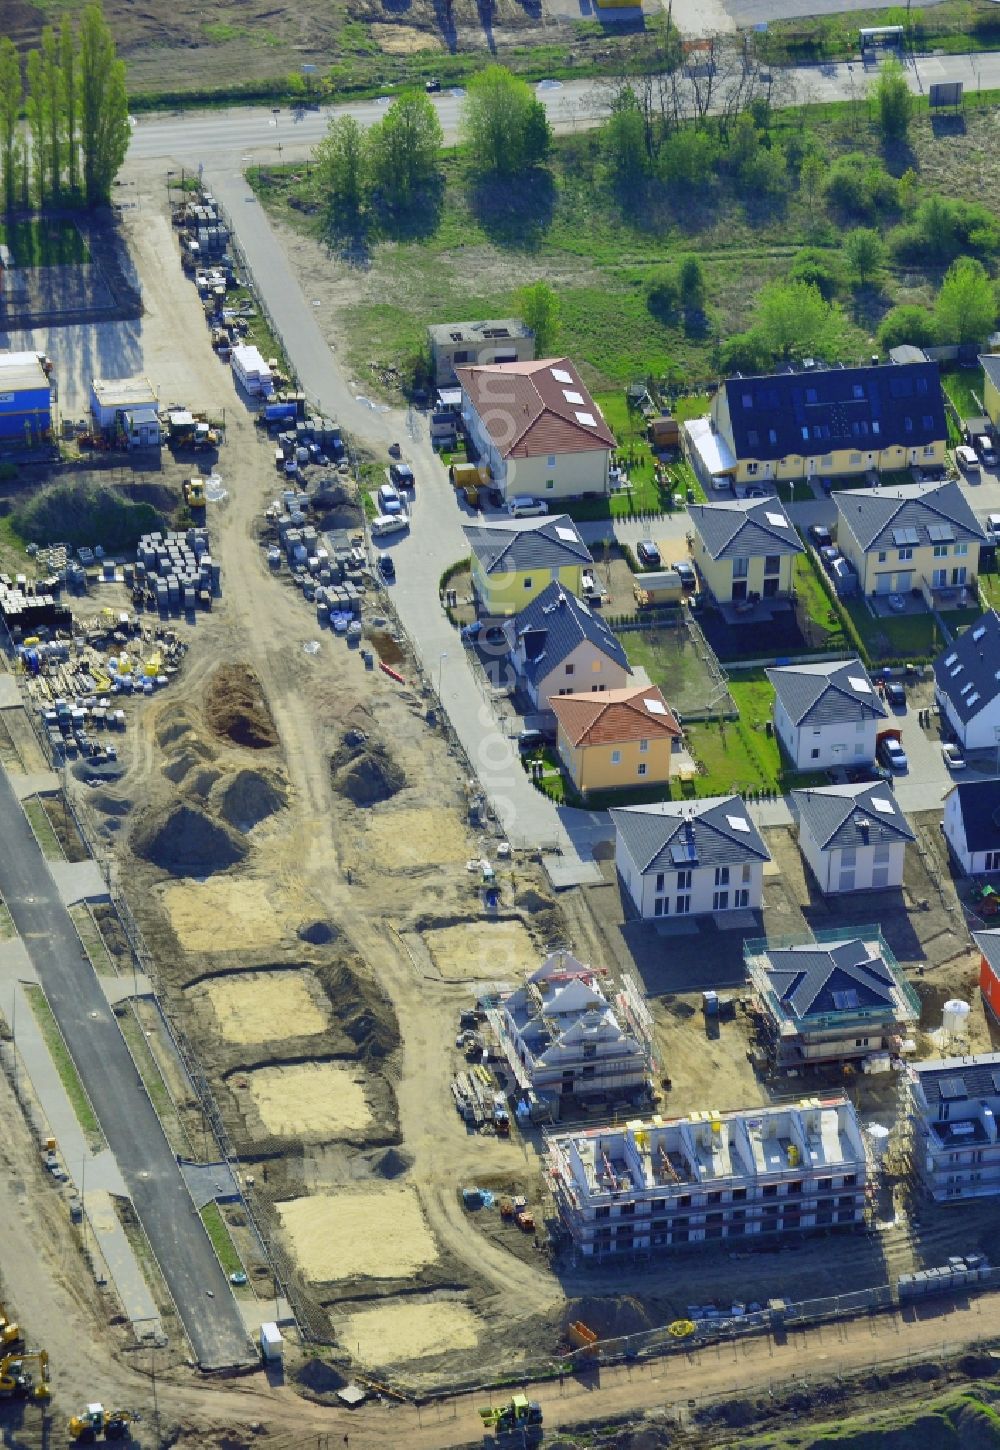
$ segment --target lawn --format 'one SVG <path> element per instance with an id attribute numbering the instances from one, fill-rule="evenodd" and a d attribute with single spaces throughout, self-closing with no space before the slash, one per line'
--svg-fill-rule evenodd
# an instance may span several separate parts
<path id="1" fill-rule="evenodd" d="M 974 416 L 982 416 L 984 409 L 982 404 L 983 382 L 982 370 L 978 366 L 973 368 L 942 368 L 940 373 L 942 386 L 962 419 Z"/>
<path id="2" fill-rule="evenodd" d="M 100 930 L 86 904 L 71 905 L 69 911 L 86 953 L 99 976 L 117 976 L 117 970 Z"/>
<path id="3" fill-rule="evenodd" d="M 979 573 L 978 582 L 986 604 L 987 608 L 1000 609 L 1000 573 Z"/>
<path id="4" fill-rule="evenodd" d="M 42 988 L 34 984 L 25 984 L 24 989 L 55 1068 L 76 1116 L 92 1151 L 99 1152 L 106 1146 L 99 1122 L 80 1078 L 65 1040 Z"/>
<path id="5" fill-rule="evenodd" d="M 916 614 L 891 615 L 874 618 L 861 599 L 845 599 L 843 603 L 865 645 L 873 664 L 890 662 L 894 660 L 909 662 L 927 661 L 935 656 L 945 643 L 934 617 L 926 611 Z"/>
<path id="6" fill-rule="evenodd" d="M 217 1203 L 213 1202 L 201 1209 L 201 1217 L 220 1263 L 227 1277 L 235 1273 L 244 1272 L 244 1266 L 234 1245 L 227 1225 Z"/>
<path id="7" fill-rule="evenodd" d="M 22 803 L 24 812 L 46 860 L 59 861 L 65 860 L 65 856 L 45 808 L 38 797 L 31 797 Z"/>
<path id="8" fill-rule="evenodd" d="M 818 574 L 818 567 L 807 553 L 796 557 L 793 568 L 793 581 L 796 594 L 815 633 L 824 635 L 823 647 L 832 651 L 847 649 L 849 645 L 838 616 L 827 592 Z"/>
<path id="9" fill-rule="evenodd" d="M 0 240 L 9 246 L 16 266 L 26 268 L 87 263 L 90 259 L 90 254 L 83 236 L 76 225 L 68 220 L 48 218 L 32 218 L 23 220 L 0 222 Z"/>

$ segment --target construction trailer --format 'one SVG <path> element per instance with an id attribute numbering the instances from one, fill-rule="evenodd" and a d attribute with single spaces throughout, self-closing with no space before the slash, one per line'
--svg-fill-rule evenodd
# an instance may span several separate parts
<path id="1" fill-rule="evenodd" d="M 162 440 L 162 433 L 158 412 L 158 395 L 150 380 L 144 376 L 138 375 L 133 377 L 113 379 L 94 379 L 91 384 L 90 407 L 95 432 L 128 448 L 159 447 Z"/>
<path id="2" fill-rule="evenodd" d="M 0 448 L 21 447 L 35 447 L 51 439 L 53 426 L 53 409 L 51 384 L 41 357 L 35 352 L 0 352 Z"/>

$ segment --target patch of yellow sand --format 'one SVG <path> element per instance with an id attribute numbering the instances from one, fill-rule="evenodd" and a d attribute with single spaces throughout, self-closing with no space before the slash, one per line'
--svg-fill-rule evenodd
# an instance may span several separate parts
<path id="1" fill-rule="evenodd" d="M 203 984 L 217 1018 L 221 1034 L 227 1041 L 242 1044 L 256 1044 L 294 1037 L 318 1034 L 326 1029 L 330 1020 L 318 982 L 312 973 L 304 970 L 281 970 L 269 972 L 250 972 L 215 978 Z"/>
<path id="2" fill-rule="evenodd" d="M 424 941 L 442 977 L 450 981 L 465 981 L 520 980 L 526 968 L 534 966 L 538 955 L 523 924 L 517 920 L 486 920 L 433 929 L 424 933 Z"/>
<path id="3" fill-rule="evenodd" d="M 414 808 L 402 808 L 370 812 L 362 848 L 384 869 L 410 869 L 461 862 L 469 858 L 472 853 L 472 842 L 454 811 Z"/>
<path id="4" fill-rule="evenodd" d="M 252 1097 L 266 1130 L 275 1135 L 308 1138 L 328 1138 L 365 1131 L 373 1119 L 364 1088 L 364 1075 L 356 1068 L 336 1063 L 301 1063 L 296 1065 L 262 1068 L 245 1074 Z"/>
<path id="5" fill-rule="evenodd" d="M 414 1190 L 404 1185 L 387 1185 L 365 1190 L 354 1190 L 301 1197 L 278 1205 L 279 1214 L 293 1253 L 306 1279 L 319 1283 L 362 1277 L 381 1279 L 407 1278 L 437 1259 L 437 1250 Z"/>
<path id="6" fill-rule="evenodd" d="M 182 948 L 192 952 L 210 952 L 232 949 L 241 942 L 250 941 L 257 947 L 275 945 L 283 938 L 285 925 L 267 897 L 262 882 L 240 878 L 233 881 L 217 880 L 181 882 L 169 886 L 163 891 L 162 899 L 172 927 Z"/>
<path id="7" fill-rule="evenodd" d="M 370 32 L 382 51 L 392 54 L 410 54 L 424 51 L 441 49 L 441 44 L 437 37 L 408 26 L 374 23 L 369 26 Z"/>
<path id="8" fill-rule="evenodd" d="M 376 1368 L 475 1347 L 480 1338 L 480 1322 L 474 1312 L 460 1301 L 436 1300 L 422 1303 L 407 1299 L 359 1311 L 339 1323 L 338 1336 L 345 1349 L 365 1365 Z"/>

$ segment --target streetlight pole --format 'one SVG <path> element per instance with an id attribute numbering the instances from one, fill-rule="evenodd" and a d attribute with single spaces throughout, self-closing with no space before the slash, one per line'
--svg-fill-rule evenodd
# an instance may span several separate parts
<path id="1" fill-rule="evenodd" d="M 439 656 L 438 688 L 437 691 L 439 702 L 441 702 L 442 690 L 442 679 L 443 663 L 447 656 L 447 651 L 442 651 Z"/>

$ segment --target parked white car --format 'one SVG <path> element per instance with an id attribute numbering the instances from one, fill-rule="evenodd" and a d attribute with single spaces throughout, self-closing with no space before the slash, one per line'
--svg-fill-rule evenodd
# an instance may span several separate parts
<path id="1" fill-rule="evenodd" d="M 373 538 L 379 538 L 392 533 L 401 531 L 407 528 L 409 524 L 408 514 L 402 513 L 391 515 L 379 515 L 372 520 L 370 526 L 370 533 Z"/>
<path id="2" fill-rule="evenodd" d="M 531 496 L 518 495 L 510 499 L 507 504 L 507 512 L 514 518 L 546 515 L 548 511 L 547 503 Z"/>

